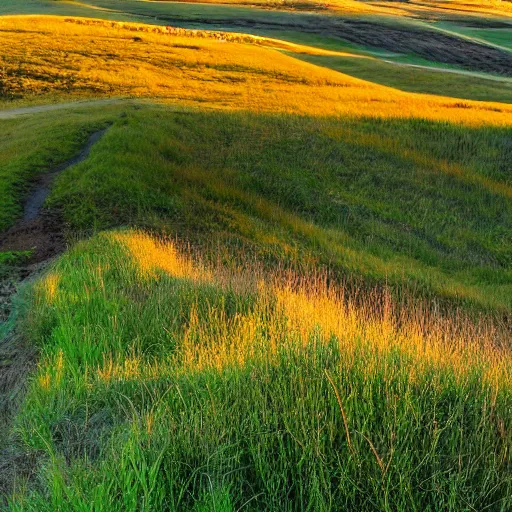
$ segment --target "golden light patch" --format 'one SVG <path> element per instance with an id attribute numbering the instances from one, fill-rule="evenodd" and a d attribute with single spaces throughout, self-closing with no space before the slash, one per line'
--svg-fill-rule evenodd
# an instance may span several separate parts
<path id="1" fill-rule="evenodd" d="M 53 273 L 48 273 L 45 277 L 42 284 L 47 302 L 52 303 L 56 299 L 57 295 L 58 287 L 60 280 L 60 275 Z"/>
<path id="2" fill-rule="evenodd" d="M 254 363 L 270 365 L 277 364 L 282 354 L 295 354 L 317 364 L 316 359 L 323 350 L 310 349 L 336 345 L 341 365 L 351 365 L 362 358 L 369 376 L 375 371 L 384 372 L 384 378 L 391 379 L 397 371 L 405 371 L 412 381 L 431 374 L 439 376 L 441 370 L 449 373 L 457 381 L 463 382 L 476 370 L 482 377 L 482 383 L 496 388 L 512 385 L 512 370 L 507 353 L 497 349 L 500 332 L 484 324 L 475 324 L 433 314 L 420 308 L 397 308 L 388 293 L 376 292 L 356 299 L 340 286 L 328 286 L 320 277 L 310 276 L 298 280 L 292 276 L 287 279 L 277 272 L 263 276 L 258 268 L 259 283 L 247 277 L 243 282 L 250 283 L 255 296 L 250 311 L 228 314 L 222 306 L 208 306 L 207 314 L 199 314 L 196 306 L 192 305 L 176 351 L 165 363 L 141 361 L 138 357 L 127 357 L 114 363 L 108 358 L 96 374 L 105 383 L 115 380 L 148 380 L 189 375 L 207 370 L 223 371 L 228 368 L 241 368 Z M 224 267 L 212 267 L 207 273 L 188 256 L 182 255 L 173 244 L 164 244 L 140 233 L 118 233 L 113 236 L 127 248 L 145 276 L 159 269 L 174 276 L 197 280 L 207 277 L 209 282 L 221 290 L 229 286 L 230 278 Z M 235 273 L 250 273 L 250 268 Z"/>
<path id="3" fill-rule="evenodd" d="M 193 263 L 191 259 L 179 254 L 173 244 L 159 241 L 141 232 L 129 232 L 125 233 L 116 233 L 111 235 L 115 241 L 119 242 L 128 250 L 130 255 L 137 265 L 142 275 L 155 277 L 157 275 L 156 271 L 162 271 L 173 277 L 205 281 L 211 280 L 211 274 L 205 269 Z"/>

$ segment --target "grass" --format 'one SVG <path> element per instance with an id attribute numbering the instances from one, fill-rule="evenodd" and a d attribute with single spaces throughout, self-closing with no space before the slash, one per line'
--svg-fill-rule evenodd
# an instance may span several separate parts
<path id="1" fill-rule="evenodd" d="M 364 58 L 303 55 L 299 57 L 309 62 L 336 70 L 348 75 L 401 90 L 411 92 L 426 93 L 484 101 L 496 101 L 506 103 L 512 103 L 512 81 L 493 81 L 483 77 L 462 76 L 455 74 L 403 66 Z"/>
<path id="2" fill-rule="evenodd" d="M 0 54 L 4 55 L 5 78 L 2 85 L 4 98 L 29 98 L 60 94 L 65 97 L 120 96 L 153 97 L 188 105 L 221 109 L 297 113 L 317 115 L 339 115 L 389 117 L 418 117 L 472 124 L 510 125 L 512 108 L 499 103 L 475 103 L 428 95 L 413 95 L 366 82 L 295 59 L 260 44 L 242 44 L 253 40 L 243 35 L 217 35 L 206 32 L 192 33 L 181 31 L 174 35 L 156 27 L 114 24 L 89 20 L 77 21 L 54 18 L 7 17 L 0 20 L 0 29 L 13 31 L 11 37 L 0 39 Z M 22 28 L 30 26 L 30 33 Z"/>
<path id="3" fill-rule="evenodd" d="M 438 297 L 470 307 L 508 311 L 512 308 L 510 263 L 511 203 L 509 128 L 451 126 L 425 121 L 315 118 L 238 113 L 203 112 L 140 104 L 136 107 L 122 105 L 64 116 L 60 113 L 8 121 L 10 146 L 18 149 L 20 158 L 11 160 L 9 178 L 17 177 L 21 188 L 29 175 L 46 164 L 43 158 L 35 168 L 32 159 L 46 155 L 35 148 L 46 148 L 53 161 L 62 161 L 78 148 L 90 133 L 109 120 L 115 122 L 86 161 L 66 171 L 58 178 L 49 203 L 60 208 L 69 227 L 76 232 L 86 233 L 127 224 L 143 226 L 198 241 L 215 237 L 232 249 L 243 247 L 267 261 L 283 261 L 290 265 L 328 266 L 372 286 L 387 282 L 397 290 L 406 289 L 421 297 Z M 20 189 L 5 189 L 3 214 L 8 223 L 19 209 Z M 42 138 L 23 153 L 19 149 L 26 141 L 25 133 L 32 131 Z"/>
<path id="4" fill-rule="evenodd" d="M 507 243 L 511 232 L 511 185 L 507 170 L 510 157 L 509 129 L 456 127 L 419 121 L 392 121 L 319 119 L 285 116 L 167 111 L 163 107 L 148 107 L 126 111 L 125 117 L 118 118 L 87 161 L 63 173 L 57 180 L 49 203 L 60 208 L 69 226 L 78 233 L 130 224 L 143 226 L 198 241 L 214 237 L 233 250 L 241 246 L 269 261 L 285 261 L 293 265 L 325 265 L 371 284 L 386 283 L 416 291 L 421 296 L 435 296 L 468 305 L 510 311 L 511 303 L 510 247 Z"/>
<path id="5" fill-rule="evenodd" d="M 39 13 L 66 16 L 85 16 L 123 21 L 133 21 L 161 25 L 170 25 L 201 29 L 249 32 L 262 36 L 273 37 L 321 48 L 374 56 L 380 59 L 389 59 L 390 49 L 380 48 L 387 36 L 381 37 L 380 32 L 391 27 L 400 28 L 417 39 L 436 37 L 436 32 L 433 28 L 448 28 L 453 39 L 451 43 L 443 42 L 444 52 L 435 51 L 433 55 L 421 50 L 421 44 L 411 45 L 415 48 L 398 49 L 406 59 L 417 58 L 414 51 L 418 50 L 429 65 L 457 68 L 452 58 L 442 64 L 442 55 L 458 54 L 458 63 L 471 70 L 482 71 L 487 68 L 481 67 L 486 61 L 498 59 L 496 53 L 483 59 L 478 57 L 480 50 L 476 47 L 458 48 L 458 39 L 475 43 L 464 34 L 468 23 L 485 23 L 486 17 L 447 17 L 448 22 L 431 23 L 433 13 L 428 10 L 413 16 L 382 16 L 377 12 L 371 15 L 340 13 L 335 16 L 322 14 L 313 15 L 289 11 L 256 9 L 238 5 L 222 5 L 170 2 L 165 1 L 145 2 L 126 0 L 99 0 L 95 2 L 37 2 L 26 5 L 6 3 L 0 10 L 4 14 L 22 14 Z M 376 37 L 371 41 L 346 40 L 344 24 L 337 23 L 338 18 L 344 22 L 369 22 L 374 24 L 365 31 L 375 31 Z M 430 93 L 446 90 L 445 94 L 456 95 L 458 89 L 456 79 L 449 75 L 439 79 L 442 84 L 429 83 L 435 81 L 435 76 L 430 80 L 420 80 L 418 84 L 425 83 L 425 89 L 416 86 L 415 91 Z M 466 98 L 480 99 L 484 97 L 493 98 L 495 84 L 473 79 L 475 94 L 471 94 L 474 87 L 468 87 L 464 94 Z M 507 29 L 486 29 L 490 33 L 496 32 L 498 38 L 507 38 Z M 372 76 L 378 80 L 378 71 L 386 68 L 386 63 L 376 63 L 376 73 Z M 408 82 L 404 79 L 398 82 L 406 91 Z M 426 23 L 417 22 L 416 17 L 430 21 Z M 499 91 L 495 100 L 502 101 Z M 317 33 L 309 33 L 317 25 Z M 401 9 L 410 4 L 400 3 Z M 399 69 L 394 76 L 399 76 Z M 490 38 L 488 44 L 493 44 Z"/>
<path id="6" fill-rule="evenodd" d="M 66 112 L 65 116 L 58 114 L 32 117 L 21 123 L 16 120 L 3 120 L 0 138 L 0 195 L 2 199 L 0 206 L 0 232 L 8 228 L 21 213 L 21 207 L 20 200 L 29 188 L 31 183 L 41 173 L 65 161 L 75 154 L 85 142 L 89 134 L 102 125 L 106 117 L 111 118 L 116 108 L 111 108 L 108 114 L 103 111 L 87 109 L 82 111 L 78 108 L 75 112 Z"/>
<path id="7" fill-rule="evenodd" d="M 40 363 L 17 421 L 16 432 L 28 451 L 38 453 L 42 490 L 16 494 L 9 510 L 109 510 L 113 511 L 186 510 L 417 510 L 506 509 L 510 508 L 510 441 L 511 371 L 509 354 L 495 349 L 501 335 L 485 324 L 473 325 L 462 317 L 450 321 L 421 310 L 396 310 L 387 295 L 367 296 L 362 302 L 339 288 L 326 285 L 321 276 L 298 279 L 275 272 L 269 275 L 249 263 L 231 268 L 203 263 L 200 255 L 191 256 L 172 243 L 158 241 L 141 232 L 121 231 L 98 236 L 68 252 L 37 286 L 29 300 L 28 330 L 41 349 Z"/>
<path id="8" fill-rule="evenodd" d="M 0 17 L 3 74 L 3 107 L 60 99 L 130 96 L 149 99 L 66 109 L 0 121 L 0 230 L 14 222 L 31 179 L 76 153 L 91 132 L 110 126 L 86 160 L 60 174 L 47 204 L 61 211 L 72 247 L 18 294 L 10 322 L 40 354 L 7 442 L 2 436 L 0 451 L 14 459 L 15 485 L 8 488 L 8 510 L 19 511 L 309 511 L 511 510 L 512 374 L 510 347 L 512 265 L 511 105 L 401 92 L 283 55 L 286 44 L 236 35 L 164 31 L 157 27 L 34 17 Z M 468 95 L 486 95 L 483 84 L 456 77 L 441 82 L 444 95 L 466 83 Z M 26 254 L 2 253 L 0 264 L 12 267 Z M 12 369 L 13 348 L 0 355 L 0 365 Z M 415 70 L 428 87 L 442 87 Z M 6 396 L 0 367 L 0 406 Z M 352 73 L 378 73 L 362 66 Z"/>
<path id="9" fill-rule="evenodd" d="M 386 3 L 351 0 L 329 0 L 325 2 L 319 2 L 311 0 L 208 0 L 204 2 L 188 2 L 193 6 L 204 4 L 216 4 L 222 7 L 232 8 L 249 6 L 284 11 L 328 11 L 336 13 L 357 15 L 364 14 L 403 17 L 413 17 L 426 16 L 443 18 L 449 16 L 493 16 L 510 17 L 512 13 L 512 8 L 509 1 L 484 0 L 472 1 L 462 0 L 439 2 L 404 2 L 391 1 Z M 35 9 L 48 10 L 59 10 L 68 15 L 70 9 L 92 10 L 99 9 L 143 12 L 148 15 L 173 9 L 176 2 L 169 0 L 161 0 L 137 2 L 136 0 L 85 0 L 68 2 L 45 0 L 29 0 L 21 6 L 16 4 L 15 0 L 4 0 L 10 11 L 23 9 L 24 12 L 33 13 Z"/>
<path id="10" fill-rule="evenodd" d="M 10 251 L 8 252 L 4 252 L 0 253 L 0 264 L 6 265 L 13 264 L 23 260 L 29 259 L 31 251 Z"/>
<path id="11" fill-rule="evenodd" d="M 507 48 L 512 52 L 512 43 L 510 40 L 510 33 L 512 30 L 512 23 L 509 24 L 507 29 L 505 24 L 502 28 L 485 28 L 485 25 L 481 27 L 462 26 L 447 22 L 441 22 L 436 25 L 443 29 L 454 31 L 463 35 L 464 36 L 487 42 L 496 45 L 500 47 Z"/>

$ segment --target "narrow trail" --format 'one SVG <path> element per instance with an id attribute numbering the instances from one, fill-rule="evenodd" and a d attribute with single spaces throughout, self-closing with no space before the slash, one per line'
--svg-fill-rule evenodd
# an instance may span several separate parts
<path id="1" fill-rule="evenodd" d="M 62 226 L 57 212 L 44 210 L 43 205 L 50 192 L 52 184 L 57 175 L 68 168 L 81 162 L 87 158 L 92 148 L 101 138 L 107 129 L 93 133 L 89 138 L 87 143 L 76 156 L 45 173 L 40 176 L 34 185 L 33 189 L 26 199 L 24 206 L 24 214 L 15 224 L 0 236 L 0 251 L 33 251 L 31 258 L 31 263 L 42 263 L 63 250 L 64 240 Z"/>
<path id="2" fill-rule="evenodd" d="M 0 251 L 33 251 L 30 259 L 25 263 L 14 268 L 12 273 L 0 273 L 0 328 L 5 325 L 12 310 L 12 300 L 20 283 L 34 277 L 55 256 L 64 250 L 65 244 L 63 225 L 59 213 L 44 208 L 44 203 L 50 192 L 52 183 L 59 173 L 85 160 L 93 147 L 101 138 L 108 128 L 92 133 L 87 143 L 76 156 L 39 177 L 25 201 L 23 216 L 9 229 L 0 235 Z M 15 413 L 24 395 L 28 376 L 36 363 L 37 355 L 35 348 L 26 342 L 22 336 L 13 329 L 0 340 L 0 510 L 18 479 L 30 479 L 34 473 L 37 461 L 33 456 L 29 457 L 18 447 L 12 438 L 11 423 Z"/>
<path id="3" fill-rule="evenodd" d="M 11 119 L 17 118 L 26 115 L 34 114 L 67 109 L 74 108 L 88 107 L 104 105 L 114 105 L 134 101 L 128 98 L 108 98 L 106 99 L 99 99 L 79 101 L 75 101 L 63 103 L 41 105 L 37 105 L 12 109 L 0 110 L 0 120 Z"/>
<path id="4" fill-rule="evenodd" d="M 51 184 L 57 175 L 64 170 L 79 163 L 87 158 L 92 148 L 100 139 L 106 131 L 106 129 L 95 132 L 91 135 L 86 145 L 78 155 L 53 169 L 49 172 L 42 176 L 40 185 L 36 187 L 28 197 L 25 203 L 23 216 L 20 222 L 26 222 L 34 220 L 40 213 L 43 205 L 50 192 Z"/>

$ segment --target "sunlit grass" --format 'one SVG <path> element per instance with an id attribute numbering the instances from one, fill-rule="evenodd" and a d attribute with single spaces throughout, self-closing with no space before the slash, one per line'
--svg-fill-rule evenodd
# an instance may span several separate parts
<path id="1" fill-rule="evenodd" d="M 429 1 L 412 1 L 408 2 L 390 1 L 386 2 L 372 1 L 342 0 L 328 0 L 324 2 L 319 2 L 315 0 L 207 0 L 203 3 L 192 0 L 191 4 L 198 3 L 223 4 L 237 6 L 252 6 L 277 10 L 296 10 L 333 11 L 337 13 L 348 14 L 382 15 L 402 17 L 415 17 L 423 15 L 436 16 L 440 17 L 457 14 L 511 16 L 512 9 L 506 0 L 455 0 L 439 2 Z M 162 5 L 175 3 L 171 0 L 146 0 L 139 3 L 146 4 L 134 9 L 135 2 L 131 0 L 121 2 L 113 0 L 74 0 L 64 7 L 59 7 L 67 13 L 73 9 L 85 14 L 88 10 L 93 11 L 99 9 L 97 8 L 143 12 L 150 14 L 161 11 Z M 38 5 L 43 5 L 48 9 L 49 0 L 40 0 Z M 51 6 L 54 10 L 60 8 Z"/>
<path id="2" fill-rule="evenodd" d="M 506 103 L 512 103 L 512 79 L 503 79 L 492 77 L 466 75 L 464 71 L 453 73 L 405 66 L 390 62 L 384 62 L 378 59 L 360 58 L 353 58 L 353 56 L 319 55 L 303 53 L 298 57 L 315 64 L 322 65 L 352 76 L 405 91 L 434 94 L 485 101 L 498 101 Z"/>
<path id="3" fill-rule="evenodd" d="M 339 274 L 371 283 L 386 283 L 394 289 L 409 288 L 422 297 L 442 298 L 456 303 L 506 311 L 510 309 L 510 248 L 506 242 L 510 228 L 510 182 L 506 170 L 509 157 L 508 129 L 467 128 L 411 121 L 340 120 L 230 113 L 168 112 L 164 109 L 147 107 L 119 119 L 95 148 L 88 161 L 58 178 L 51 203 L 60 208 L 72 230 L 85 231 L 123 225 L 147 226 L 194 241 L 218 240 L 234 251 L 243 246 L 267 262 L 277 261 L 305 268 L 329 266 Z"/>
<path id="4" fill-rule="evenodd" d="M 173 243 L 154 239 L 141 232 L 125 231 L 103 234 L 77 246 L 34 288 L 29 331 L 42 349 L 41 361 L 18 421 L 18 432 L 26 450 L 38 450 L 42 461 L 44 488 L 29 494 L 18 493 L 10 507 L 14 510 L 140 510 L 193 510 L 205 501 L 231 511 L 250 501 L 254 510 L 293 510 L 304 507 L 327 512 L 335 503 L 352 510 L 409 510 L 419 506 L 457 511 L 467 505 L 479 509 L 491 504 L 506 510 L 510 503 L 510 402 L 512 398 L 510 356 L 506 331 L 486 319 L 477 324 L 461 314 L 446 317 L 424 306 L 400 306 L 384 291 L 356 293 L 328 283 L 323 275 L 302 276 L 279 270 L 269 272 L 249 262 L 231 271 L 212 257 Z"/>
<path id="5" fill-rule="evenodd" d="M 81 24 L 51 17 L 2 17 L 0 27 L 9 32 L 9 37 L 0 37 L 0 45 L 7 77 L 3 83 L 4 95 L 15 97 L 21 94 L 26 98 L 58 93 L 65 97 L 88 96 L 149 96 L 167 101 L 219 109 L 282 112 L 322 115 L 341 115 L 383 117 L 417 117 L 473 124 L 510 125 L 512 107 L 496 103 L 459 102 L 449 98 L 404 93 L 296 60 L 277 51 L 251 44 L 224 41 L 198 35 L 186 37 L 159 33 L 163 28 L 139 25 L 130 27 L 108 22 L 85 21 Z"/>
<path id="6" fill-rule="evenodd" d="M 9 509 L 23 511 L 137 512 L 142 511 L 233 512 L 241 510 L 309 511 L 511 510 L 512 375 L 509 321 L 511 306 L 511 253 L 510 106 L 404 93 L 301 62 L 278 51 L 323 52 L 252 37 L 41 17 L 0 19 L 0 54 L 6 70 L 1 94 L 19 101 L 105 96 L 151 97 L 180 107 L 135 103 L 96 109 L 88 114 L 62 112 L 1 122 L 0 163 L 10 163 L 0 174 L 0 230 L 14 221 L 28 183 L 37 173 L 72 155 L 94 129 L 110 126 L 84 163 L 65 171 L 57 180 L 49 204 L 61 212 L 69 232 L 91 238 L 72 247 L 24 291 L 20 329 L 40 351 L 40 358 L 10 438 L 23 460 L 32 460 L 31 482 L 17 481 Z M 152 232 L 129 229 L 97 232 L 124 225 L 143 226 Z M 343 3 L 342 9 L 362 8 L 363 3 Z"/>

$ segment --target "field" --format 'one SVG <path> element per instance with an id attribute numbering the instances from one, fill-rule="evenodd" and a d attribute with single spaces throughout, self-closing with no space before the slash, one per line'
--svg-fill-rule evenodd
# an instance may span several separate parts
<path id="1" fill-rule="evenodd" d="M 512 506 L 512 376 L 511 353 L 512 285 L 512 56 L 505 33 L 512 33 L 507 4 L 436 4 L 351 2 L 226 5 L 100 0 L 65 2 L 33 0 L 25 3 L 6 1 L 0 7 L 0 291 L 0 509 L 19 511 L 365 511 L 510 510 Z"/>

